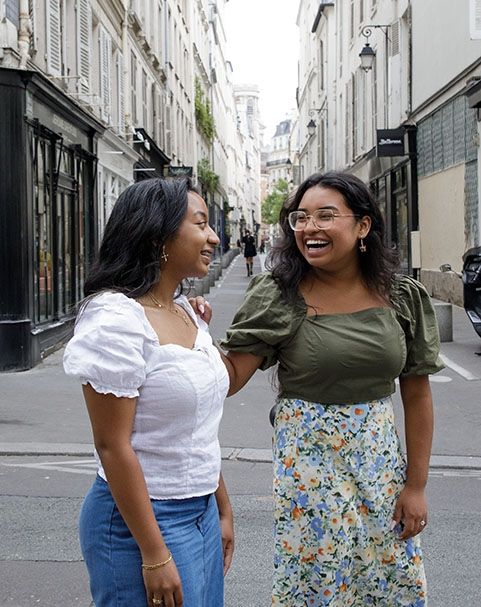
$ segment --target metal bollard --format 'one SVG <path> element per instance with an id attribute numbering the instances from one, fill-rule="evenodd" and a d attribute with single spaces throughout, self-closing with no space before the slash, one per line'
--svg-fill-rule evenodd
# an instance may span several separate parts
<path id="1" fill-rule="evenodd" d="M 433 302 L 439 331 L 440 339 L 441 342 L 453 342 L 453 317 L 452 304 L 444 302 Z"/>

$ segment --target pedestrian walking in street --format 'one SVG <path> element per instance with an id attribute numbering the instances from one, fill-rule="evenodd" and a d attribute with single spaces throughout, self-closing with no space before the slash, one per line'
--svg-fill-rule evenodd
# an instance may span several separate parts
<path id="1" fill-rule="evenodd" d="M 308 606 L 351 607 L 421 607 L 426 605 L 426 586 L 419 536 L 429 521 L 424 487 L 427 482 L 433 423 L 432 401 L 428 375 L 440 370 L 438 331 L 432 305 L 424 286 L 411 278 L 396 274 L 395 253 L 384 245 L 383 218 L 368 189 L 359 179 L 346 173 L 315 174 L 303 182 L 281 212 L 280 221 L 283 235 L 269 256 L 271 271 L 254 278 L 222 345 L 228 352 L 225 358 L 231 380 L 229 395 L 238 391 L 258 368 L 267 369 L 278 362 L 278 388 L 274 449 L 275 551 L 272 606 L 279 607 L 304 607 Z M 404 410 L 407 457 L 406 464 L 395 429 L 391 397 L 398 377 Z"/>
<path id="2" fill-rule="evenodd" d="M 243 249 L 245 260 L 246 260 L 247 276 L 252 276 L 253 272 L 253 258 L 257 255 L 255 239 L 251 234 L 249 230 L 246 230 L 245 234 L 242 239 Z"/>
<path id="3" fill-rule="evenodd" d="M 222 476 L 218 429 L 229 377 L 204 321 L 197 319 L 180 286 L 184 278 L 205 276 L 219 239 L 209 225 L 207 205 L 187 180 L 150 179 L 130 186 L 118 198 L 108 222 L 97 259 L 85 284 L 86 300 L 82 303 L 73 337 L 65 349 L 64 366 L 67 373 L 80 379 L 92 426 L 99 474 L 85 499 L 80 516 L 80 542 L 90 578 L 91 591 L 96 607 L 132 606 L 139 607 L 221 607 L 223 603 L 223 577 L 229 567 L 233 550 L 233 529 L 232 512 Z"/>

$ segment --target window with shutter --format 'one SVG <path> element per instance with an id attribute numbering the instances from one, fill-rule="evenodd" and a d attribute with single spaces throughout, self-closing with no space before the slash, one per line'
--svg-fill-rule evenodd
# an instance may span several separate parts
<path id="1" fill-rule="evenodd" d="M 481 0 L 470 0 L 470 33 L 471 39 L 481 39 Z"/>
<path id="2" fill-rule="evenodd" d="M 89 0 L 78 0 L 77 5 L 77 72 L 80 77 L 78 83 L 78 90 L 81 94 L 88 95 L 90 91 L 91 77 L 91 65 L 92 59 L 91 55 L 92 37 L 92 14 Z M 87 96 L 85 99 L 88 100 Z"/>
<path id="3" fill-rule="evenodd" d="M 130 73 L 131 95 L 131 112 L 133 124 L 137 125 L 138 118 L 137 109 L 137 63 L 135 54 L 131 51 L 130 64 Z"/>
<path id="4" fill-rule="evenodd" d="M 391 35 L 390 39 L 391 43 L 390 45 L 391 49 L 391 56 L 396 56 L 400 51 L 400 21 L 398 20 L 392 24 L 391 29 Z"/>
<path id="5" fill-rule="evenodd" d="M 61 11 L 60 0 L 46 0 L 46 20 L 47 62 L 47 71 L 52 75 L 57 76 L 61 76 L 62 59 L 61 36 Z"/>
<path id="6" fill-rule="evenodd" d="M 36 21 L 35 0 L 29 0 L 29 11 L 30 25 L 31 25 L 29 41 L 30 41 L 30 46 L 29 53 L 32 58 L 37 49 L 36 38 L 36 29 L 37 25 Z"/>
<path id="7" fill-rule="evenodd" d="M 19 26 L 19 7 L 18 0 L 4 0 L 5 15 L 6 19 L 7 19 L 14 24 L 17 29 Z"/>
<path id="8" fill-rule="evenodd" d="M 109 35 L 105 29 L 101 27 L 100 34 L 100 87 L 101 109 L 101 115 L 102 119 L 109 123 L 111 122 L 111 63 L 112 41 Z"/>
<path id="9" fill-rule="evenodd" d="M 117 77 L 117 87 L 118 109 L 118 118 L 117 122 L 118 126 L 118 133 L 125 133 L 125 114 L 126 110 L 125 105 L 125 85 L 124 64 L 123 57 L 122 53 L 118 50 L 116 59 Z"/>
<path id="10" fill-rule="evenodd" d="M 148 114 L 148 102 L 147 100 L 148 94 L 147 73 L 142 69 L 142 88 L 141 92 L 142 112 L 142 125 L 145 130 L 149 133 Z"/>

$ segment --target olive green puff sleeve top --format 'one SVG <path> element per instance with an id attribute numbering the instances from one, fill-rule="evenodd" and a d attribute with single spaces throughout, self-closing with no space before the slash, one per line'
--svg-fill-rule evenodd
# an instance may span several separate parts
<path id="1" fill-rule="evenodd" d="M 250 283 L 243 303 L 234 318 L 221 347 L 226 350 L 251 353 L 264 358 L 260 368 L 267 369 L 278 362 L 279 398 L 295 398 L 324 403 L 359 403 L 386 397 L 395 391 L 394 380 L 401 375 L 424 375 L 434 373 L 444 368 L 439 356 L 439 336 L 433 307 L 428 294 L 422 284 L 407 276 L 397 276 L 393 281 L 391 293 L 391 307 L 375 307 L 352 313 L 332 314 L 308 316 L 305 301 L 300 295 L 293 304 L 287 304 L 282 298 L 279 287 L 269 272 L 256 276 Z"/>

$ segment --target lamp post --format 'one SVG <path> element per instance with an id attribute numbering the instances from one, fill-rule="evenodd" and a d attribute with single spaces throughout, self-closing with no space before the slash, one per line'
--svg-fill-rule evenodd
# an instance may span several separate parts
<path id="1" fill-rule="evenodd" d="M 306 126 L 308 134 L 307 160 L 309 165 L 309 141 L 313 136 L 316 132 L 317 128 L 317 125 L 312 116 L 316 114 L 321 114 L 327 111 L 326 101 L 325 100 L 320 108 L 312 108 L 308 110 L 308 114 L 311 118 Z M 321 144 L 324 145 L 324 141 L 322 141 Z"/>
<path id="2" fill-rule="evenodd" d="M 389 67 L 389 60 L 388 56 L 389 52 L 389 42 L 388 31 L 391 25 L 367 25 L 362 28 L 361 33 L 366 39 L 365 44 L 359 55 L 362 69 L 366 72 L 372 70 L 376 53 L 369 43 L 369 39 L 372 34 L 372 29 L 380 29 L 383 31 L 385 39 L 385 47 L 384 58 L 385 62 L 384 79 L 384 127 L 389 129 L 389 105 L 388 101 L 389 91 L 388 83 Z"/>

